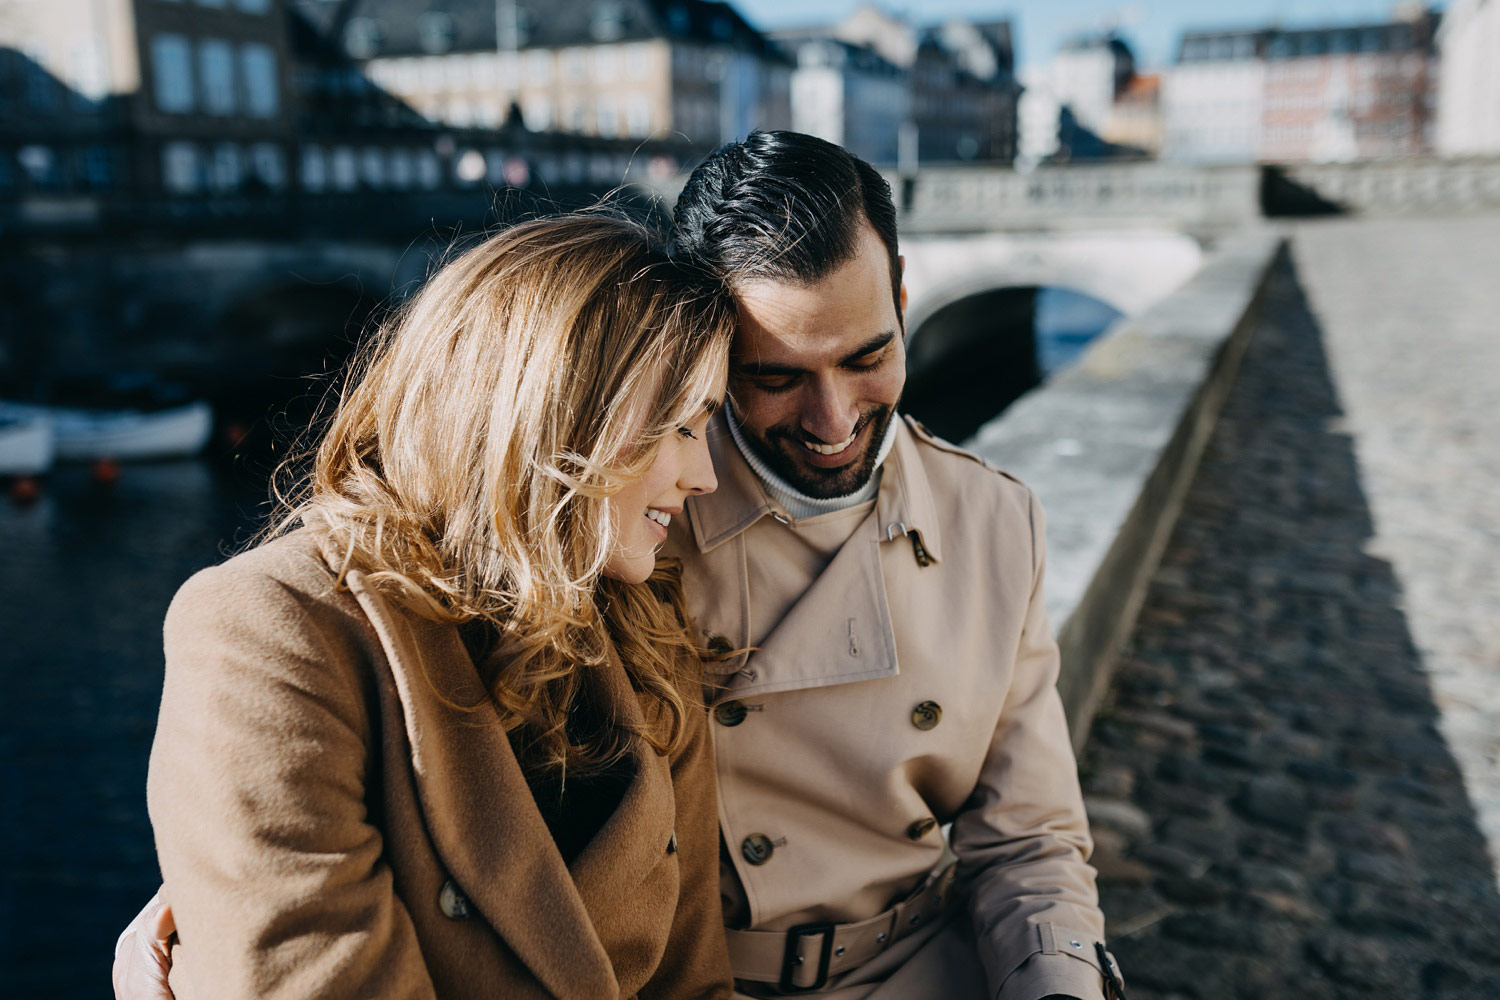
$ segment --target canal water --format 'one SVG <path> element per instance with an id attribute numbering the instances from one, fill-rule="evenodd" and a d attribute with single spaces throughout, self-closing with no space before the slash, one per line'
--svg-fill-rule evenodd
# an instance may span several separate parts
<path id="1" fill-rule="evenodd" d="M 109 995 L 109 970 L 115 936 L 159 882 L 144 800 L 146 768 L 162 680 L 161 625 L 170 597 L 188 574 L 221 559 L 234 542 L 250 537 L 264 487 L 204 460 L 123 466 L 118 481 L 103 487 L 82 467 L 63 467 L 50 477 L 39 501 L 20 507 L 0 494 L 0 700 L 6 718 L 0 732 L 0 972 L 5 996 L 95 998 Z"/>
<path id="2" fill-rule="evenodd" d="M 265 476 L 207 461 L 122 465 L 118 480 L 102 485 L 85 466 L 61 466 L 36 502 L 22 507 L 0 495 L 0 701 L 7 716 L 0 738 L 0 964 L 8 995 L 68 998 L 106 997 L 114 938 L 160 881 L 143 796 L 162 677 L 161 626 L 169 601 L 183 579 L 244 545 L 265 518 Z M 1071 293 L 1048 290 L 1038 304 L 1038 365 L 1049 374 L 1068 362 L 1115 317 L 1113 310 Z"/>

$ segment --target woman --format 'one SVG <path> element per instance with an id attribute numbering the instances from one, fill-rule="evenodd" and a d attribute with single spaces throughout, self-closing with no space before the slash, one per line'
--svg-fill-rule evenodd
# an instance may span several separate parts
<path id="1" fill-rule="evenodd" d="M 727 997 L 731 984 L 718 913 L 716 808 L 695 649 L 674 575 L 654 557 L 685 497 L 714 489 L 703 429 L 723 390 L 733 312 L 721 290 L 673 265 L 634 224 L 599 214 L 522 223 L 441 268 L 391 326 L 317 448 L 308 483 L 269 541 L 188 581 L 167 613 L 165 686 L 147 793 L 165 885 L 179 935 L 170 980 L 177 997 Z"/>

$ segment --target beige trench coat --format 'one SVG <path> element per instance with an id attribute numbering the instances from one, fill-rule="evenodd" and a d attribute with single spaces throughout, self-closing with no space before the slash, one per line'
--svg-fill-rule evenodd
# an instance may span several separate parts
<path id="1" fill-rule="evenodd" d="M 821 571 L 810 577 L 798 527 L 767 496 L 718 419 L 709 430 L 720 487 L 715 494 L 690 499 L 686 516 L 675 519 L 667 553 L 682 558 L 690 610 L 710 643 L 753 650 L 724 663 L 713 700 L 725 914 L 749 929 L 778 931 L 820 920 L 842 924 L 874 918 L 913 892 L 945 856 L 941 824 L 952 823 L 951 842 L 959 860 L 958 892 L 966 901 L 957 918 L 914 914 L 931 926 L 885 928 L 884 954 L 847 974 L 831 955 L 828 988 L 841 997 L 990 997 L 1029 1000 L 1055 993 L 1093 999 L 1104 994 L 1095 948 L 1104 930 L 1088 856 L 1092 848 L 1062 706 L 1055 689 L 1059 659 L 1042 598 L 1044 531 L 1040 508 L 1028 488 L 907 421 L 887 458 L 875 506 Z M 821 936 L 809 938 L 801 987 L 820 960 Z M 901 985 L 881 993 L 877 982 L 908 966 Z"/>
<path id="2" fill-rule="evenodd" d="M 249 998 L 574 998 L 719 998 L 730 994 L 729 967 L 718 925 L 713 772 L 704 717 L 690 712 L 691 739 L 674 760 L 637 748 L 634 778 L 617 810 L 569 867 L 564 865 L 456 629 L 407 614 L 351 571 L 346 591 L 334 586 L 335 555 L 305 529 L 196 575 L 180 591 L 167 615 L 165 686 L 147 793 L 161 867 L 181 939 L 173 954 L 172 987 L 179 1000 Z M 609 710 L 638 721 L 642 710 L 619 663 L 601 669 L 601 688 Z"/>

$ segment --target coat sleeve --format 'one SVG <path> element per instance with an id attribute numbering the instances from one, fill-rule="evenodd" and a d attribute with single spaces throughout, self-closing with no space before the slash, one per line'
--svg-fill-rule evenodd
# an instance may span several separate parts
<path id="1" fill-rule="evenodd" d="M 653 977 L 638 994 L 642 1000 L 718 1000 L 732 995 L 733 983 L 721 912 L 718 859 L 719 828 L 716 795 L 716 770 L 705 708 L 700 704 L 689 710 L 690 738 L 672 766 L 675 804 L 675 835 L 679 861 L 679 898 L 665 952 Z"/>
<path id="2" fill-rule="evenodd" d="M 313 595 L 235 562 L 199 574 L 183 586 L 169 610 L 165 628 L 166 671 L 163 698 L 148 778 L 148 801 L 167 898 L 174 908 L 180 944 L 174 951 L 172 986 L 179 1000 L 254 998 L 432 998 L 435 994 L 408 914 L 394 892 L 391 872 L 382 858 L 382 836 L 367 814 L 366 795 L 372 726 L 361 642 L 329 594 Z"/>
<path id="3" fill-rule="evenodd" d="M 1086 863 L 1092 847 L 1064 712 L 1056 687 L 1059 670 L 1059 652 L 1047 619 L 1042 585 L 1046 536 L 1040 507 L 1032 495 L 1029 500 L 1034 558 L 1031 591 L 1010 685 L 975 791 L 953 823 L 951 844 L 959 860 L 961 881 L 968 886 L 971 914 L 991 996 L 999 1000 L 1034 1000 L 1053 995 L 1098 1000 L 1105 995 L 1094 944 L 1103 942 L 1104 920 L 1097 902 L 1094 870 Z"/>

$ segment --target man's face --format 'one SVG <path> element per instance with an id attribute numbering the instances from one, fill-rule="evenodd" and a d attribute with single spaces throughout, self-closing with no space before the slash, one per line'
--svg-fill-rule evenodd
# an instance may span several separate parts
<path id="1" fill-rule="evenodd" d="M 865 222 L 854 257 L 818 281 L 808 284 L 783 280 L 755 280 L 737 283 L 738 329 L 730 371 L 730 399 L 737 419 L 758 456 L 781 478 L 810 497 L 831 498 L 858 491 L 871 477 L 883 437 L 901 396 L 906 372 L 902 325 L 891 295 L 889 257 L 876 232 Z M 899 298 L 903 312 L 907 296 L 903 285 Z"/>

